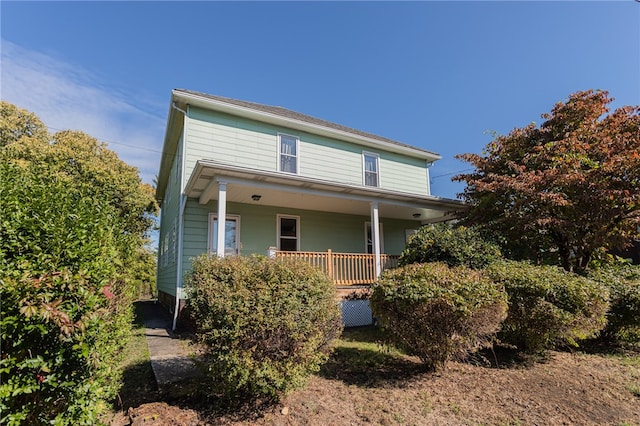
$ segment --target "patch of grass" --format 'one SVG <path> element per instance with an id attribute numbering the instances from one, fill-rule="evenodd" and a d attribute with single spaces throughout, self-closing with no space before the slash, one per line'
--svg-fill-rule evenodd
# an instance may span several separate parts
<path id="1" fill-rule="evenodd" d="M 382 332 L 378 327 L 372 326 L 368 326 L 344 330 L 336 345 L 336 350 L 348 354 L 353 358 L 344 360 L 357 364 L 363 364 L 374 367 L 385 363 L 390 359 L 400 359 L 405 356 L 401 351 L 392 346 L 383 343 L 383 336 Z"/>
<path id="2" fill-rule="evenodd" d="M 627 356 L 616 355 L 616 356 L 620 361 L 622 365 L 636 367 L 640 367 L 640 355 L 632 356 L 627 355 Z"/>
<path id="3" fill-rule="evenodd" d="M 339 340 L 342 342 L 347 342 L 359 344 L 373 343 L 378 344 L 382 343 L 383 339 L 383 334 L 381 328 L 377 326 L 371 325 L 369 326 L 355 327 L 345 328 L 342 333 Z"/>
<path id="4" fill-rule="evenodd" d="M 450 402 L 449 404 L 449 408 L 451 412 L 457 415 L 459 415 L 461 411 L 461 409 L 459 405 L 453 402 Z"/>
<path id="5" fill-rule="evenodd" d="M 335 350 L 327 363 L 320 369 L 320 375 L 325 378 L 341 380 L 348 384 L 353 384 L 366 387 L 374 387 L 384 384 L 394 383 L 401 385 L 406 384 L 406 380 L 425 371 L 424 366 L 416 358 L 410 357 L 394 347 L 384 344 L 382 331 L 378 327 L 372 326 L 344 329 L 342 336 L 337 340 Z"/>
<path id="6" fill-rule="evenodd" d="M 423 391 L 419 393 L 419 395 L 423 403 L 422 414 L 422 415 L 426 415 L 430 413 L 432 410 L 432 404 L 430 396 L 425 392 Z"/>
<path id="7" fill-rule="evenodd" d="M 135 407 L 143 403 L 150 402 L 157 400 L 157 385 L 151 365 L 150 358 L 145 333 L 145 329 L 139 303 L 135 303 L 135 314 L 133 328 L 133 335 L 126 349 L 123 363 L 120 368 L 123 370 L 123 385 L 119 393 L 119 401 L 115 404 L 115 408 L 125 411 L 130 407 Z"/>

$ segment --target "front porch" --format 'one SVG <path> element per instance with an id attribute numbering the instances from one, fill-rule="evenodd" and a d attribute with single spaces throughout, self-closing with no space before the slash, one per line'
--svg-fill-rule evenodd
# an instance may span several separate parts
<path id="1" fill-rule="evenodd" d="M 273 248 L 269 250 L 269 257 L 291 259 L 301 259 L 314 266 L 319 268 L 331 278 L 335 286 L 347 286 L 370 285 L 376 282 L 379 275 L 384 270 L 396 267 L 398 263 L 399 255 L 380 254 L 377 262 L 377 254 L 353 253 L 338 253 L 334 252 L 330 249 L 325 252 L 295 251 L 281 251 Z"/>
<path id="2" fill-rule="evenodd" d="M 268 252 L 269 256 L 273 258 L 301 260 L 320 269 L 331 278 L 336 288 L 336 296 L 341 308 L 343 326 L 348 327 L 364 326 L 372 324 L 374 319 L 369 300 L 370 286 L 376 282 L 382 271 L 397 267 L 400 255 L 356 253 L 347 253 L 333 252 L 330 248 L 326 252 L 306 251 L 284 251 L 271 247 Z"/>

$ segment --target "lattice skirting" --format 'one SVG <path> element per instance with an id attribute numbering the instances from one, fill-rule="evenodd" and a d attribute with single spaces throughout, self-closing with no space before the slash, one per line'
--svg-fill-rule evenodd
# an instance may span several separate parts
<path id="1" fill-rule="evenodd" d="M 369 300 L 341 300 L 342 315 L 342 319 L 344 327 L 350 327 L 370 325 L 373 323 L 372 313 Z"/>

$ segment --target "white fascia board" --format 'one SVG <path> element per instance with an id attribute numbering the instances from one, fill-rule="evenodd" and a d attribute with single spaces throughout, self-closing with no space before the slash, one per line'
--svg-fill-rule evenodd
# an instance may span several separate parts
<path id="1" fill-rule="evenodd" d="M 155 196 L 157 200 L 163 200 L 168 178 L 169 178 L 172 163 L 175 156 L 180 136 L 180 132 L 184 123 L 183 113 L 174 109 L 175 93 L 172 93 L 171 101 L 168 114 L 161 157 L 160 166 L 158 173 L 156 192 Z"/>
<path id="2" fill-rule="evenodd" d="M 396 205 L 410 207 L 418 204 L 433 207 L 434 205 L 453 209 L 464 209 L 468 207 L 463 201 L 430 195 L 423 196 L 380 189 L 343 184 L 295 175 L 286 175 L 279 173 L 222 164 L 209 160 L 198 160 L 185 189 L 185 193 L 189 194 L 202 173 L 207 169 L 211 170 L 214 180 L 222 179 L 228 183 L 236 183 L 258 187 L 284 190 L 303 193 L 330 196 L 336 198 L 355 199 L 369 202 L 379 200 Z M 263 182 L 258 178 L 272 178 L 271 182 Z M 308 185 L 313 185 L 317 188 L 309 188 Z"/>
<path id="3" fill-rule="evenodd" d="M 174 90 L 173 95 L 183 103 L 188 104 L 206 109 L 210 109 L 259 121 L 304 131 L 315 134 L 355 143 L 388 151 L 403 154 L 433 162 L 442 159 L 440 155 L 415 147 L 393 143 L 371 138 L 345 131 L 307 122 L 289 118 L 266 112 L 205 97 Z"/>

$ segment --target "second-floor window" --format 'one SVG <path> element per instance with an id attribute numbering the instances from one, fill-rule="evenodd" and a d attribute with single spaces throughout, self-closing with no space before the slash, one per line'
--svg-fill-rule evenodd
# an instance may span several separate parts
<path id="1" fill-rule="evenodd" d="M 365 152 L 363 154 L 363 173 L 364 185 L 366 186 L 379 187 L 379 155 Z"/>
<path id="2" fill-rule="evenodd" d="M 289 173 L 298 174 L 298 138 L 289 135 L 279 134 L 279 171 Z"/>

